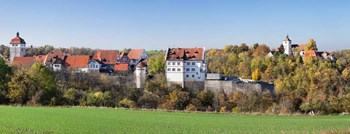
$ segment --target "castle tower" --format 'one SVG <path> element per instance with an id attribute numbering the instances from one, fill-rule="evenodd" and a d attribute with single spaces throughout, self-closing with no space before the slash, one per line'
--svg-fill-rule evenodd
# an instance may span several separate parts
<path id="1" fill-rule="evenodd" d="M 16 57 L 20 57 L 25 55 L 26 47 L 26 43 L 24 39 L 23 39 L 19 36 L 19 32 L 17 32 L 17 36 L 12 39 L 10 43 L 11 47 L 10 45 L 10 62 L 11 64 L 15 56 Z"/>
<path id="2" fill-rule="evenodd" d="M 136 88 L 144 88 L 146 79 L 147 77 L 147 65 L 145 63 L 141 62 L 136 66 L 136 68 L 134 72 L 135 76 L 135 80 Z"/>
<path id="3" fill-rule="evenodd" d="M 290 55 L 292 52 L 291 48 L 292 46 L 292 41 L 290 40 L 288 34 L 285 39 L 283 41 L 284 52 L 286 55 Z"/>

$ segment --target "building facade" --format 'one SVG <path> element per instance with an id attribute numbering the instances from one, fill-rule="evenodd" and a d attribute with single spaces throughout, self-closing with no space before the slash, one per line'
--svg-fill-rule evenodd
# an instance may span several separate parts
<path id="1" fill-rule="evenodd" d="M 176 83 L 181 84 L 183 88 L 187 82 L 204 82 L 206 78 L 206 72 L 207 68 L 206 65 L 205 48 L 170 48 L 167 50 L 166 57 L 166 69 L 165 67 L 167 81 L 170 83 Z"/>

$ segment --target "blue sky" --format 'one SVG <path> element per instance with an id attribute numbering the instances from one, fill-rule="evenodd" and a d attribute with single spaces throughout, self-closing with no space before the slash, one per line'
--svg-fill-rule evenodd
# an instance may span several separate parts
<path id="1" fill-rule="evenodd" d="M 350 1 L 346 0 L 333 1 L 329 0 L 247 0 L 236 1 L 232 0 L 227 1 L 223 0 L 117 0 L 110 1 L 104 0 L 99 1 L 87 0 L 54 0 L 50 1 L 38 0 L 27 1 L 23 0 L 0 0 L 0 44 L 8 44 L 18 30 L 26 41 L 27 45 L 40 46 L 48 44 L 58 47 L 85 47 L 107 49 L 140 48 L 151 49 L 165 49 L 169 47 L 194 47 L 223 48 L 224 45 L 246 43 L 250 45 L 254 43 L 268 44 L 271 48 L 279 46 L 287 33 L 294 43 L 306 43 L 308 39 L 313 38 L 317 43 L 320 50 L 337 50 L 350 48 Z"/>

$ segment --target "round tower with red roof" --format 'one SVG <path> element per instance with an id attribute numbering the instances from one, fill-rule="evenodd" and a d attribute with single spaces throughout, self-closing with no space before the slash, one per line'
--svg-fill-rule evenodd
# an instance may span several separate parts
<path id="1" fill-rule="evenodd" d="M 21 57 L 25 55 L 26 47 L 26 43 L 24 39 L 23 39 L 19 36 L 19 32 L 17 32 L 17 36 L 12 39 L 10 43 L 11 47 L 10 45 L 10 60 L 11 64 L 14 58 L 15 57 Z"/>

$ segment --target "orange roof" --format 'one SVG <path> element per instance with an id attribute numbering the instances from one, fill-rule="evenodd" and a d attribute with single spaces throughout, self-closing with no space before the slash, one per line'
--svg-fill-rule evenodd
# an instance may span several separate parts
<path id="1" fill-rule="evenodd" d="M 317 56 L 316 51 L 312 50 L 307 50 L 309 51 L 305 51 L 304 56 L 311 56 L 316 57 Z"/>
<path id="2" fill-rule="evenodd" d="M 17 36 L 11 40 L 10 44 L 26 44 L 25 40 L 23 39 L 19 36 L 19 32 L 17 32 Z"/>
<path id="3" fill-rule="evenodd" d="M 127 64 L 117 64 L 114 66 L 114 70 L 117 71 L 128 71 L 129 69 L 129 65 Z"/>
<path id="4" fill-rule="evenodd" d="M 169 48 L 166 60 L 204 60 L 204 48 Z"/>
<path id="5" fill-rule="evenodd" d="M 305 50 L 305 46 L 307 45 L 303 44 L 298 44 L 298 48 L 300 51 L 304 51 Z"/>
<path id="6" fill-rule="evenodd" d="M 131 60 L 136 59 L 140 59 L 144 51 L 144 49 L 131 49 L 129 53 L 128 54 L 128 58 Z"/>
<path id="7" fill-rule="evenodd" d="M 70 68 L 84 68 L 88 66 L 89 58 L 89 56 L 81 55 L 78 55 L 74 56 L 68 56 L 66 60 L 67 66 Z"/>
<path id="8" fill-rule="evenodd" d="M 12 64 L 21 66 L 25 67 L 29 67 L 33 64 L 35 63 L 35 58 L 33 57 L 14 57 Z"/>
<path id="9" fill-rule="evenodd" d="M 106 64 L 116 64 L 117 62 L 118 57 L 119 55 L 119 51 L 117 50 L 97 50 L 92 59 L 100 60 L 101 61 Z"/>
<path id="10" fill-rule="evenodd" d="M 46 55 L 36 55 L 32 56 L 34 57 L 36 62 L 38 63 L 42 63 L 43 64 L 46 57 Z"/>

